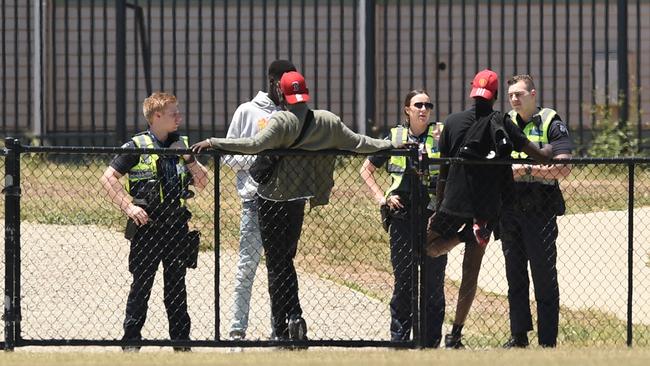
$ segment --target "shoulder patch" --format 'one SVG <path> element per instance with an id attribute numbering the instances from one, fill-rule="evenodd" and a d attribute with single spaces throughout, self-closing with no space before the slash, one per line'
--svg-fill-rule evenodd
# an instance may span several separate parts
<path id="1" fill-rule="evenodd" d="M 568 136 L 569 134 L 567 127 L 562 123 L 560 123 L 558 127 L 560 132 L 563 136 Z"/>

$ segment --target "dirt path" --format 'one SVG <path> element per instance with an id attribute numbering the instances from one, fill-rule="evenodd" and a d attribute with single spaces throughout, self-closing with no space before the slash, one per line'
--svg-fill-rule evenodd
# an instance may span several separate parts
<path id="1" fill-rule="evenodd" d="M 592 309 L 611 313 L 620 319 L 627 319 L 627 299 L 628 277 L 627 261 L 628 255 L 628 224 L 627 213 L 622 210 L 565 216 L 558 219 L 559 230 L 557 263 L 561 305 L 574 309 Z M 650 324 L 650 269 L 648 265 L 650 252 L 650 231 L 647 226 L 650 221 L 650 208 L 635 209 L 634 224 L 635 247 L 633 254 L 633 322 L 638 323 Z M 501 243 L 492 241 L 489 245 L 483 263 L 479 284 L 482 289 L 503 295 L 507 295 L 507 285 Z M 461 276 L 461 247 L 452 251 L 447 269 L 447 277 L 458 280 Z M 532 285 L 530 298 L 534 299 Z"/>
<path id="2" fill-rule="evenodd" d="M 121 326 L 130 278 L 127 269 L 128 243 L 119 233 L 94 226 L 77 227 L 23 223 L 22 280 L 23 335 L 31 339 L 68 338 L 114 339 L 122 336 Z M 576 309 L 596 309 L 614 314 L 621 319 L 626 319 L 627 281 L 627 218 L 625 212 L 606 212 L 562 217 L 559 221 L 558 265 L 562 305 Z M 302 305 L 312 338 L 339 339 L 387 339 L 390 318 L 387 305 L 361 293 L 311 274 L 302 272 L 299 279 Z M 193 323 L 192 339 L 215 339 L 214 268 L 214 253 L 201 253 L 199 267 L 188 272 L 188 302 Z M 643 224 L 650 221 L 650 209 L 636 210 L 635 222 L 634 283 L 634 322 L 650 324 L 650 269 L 647 265 L 650 248 L 650 232 Z M 251 304 L 249 338 L 266 339 L 270 333 L 266 269 L 260 264 Z M 225 251 L 221 253 L 220 291 L 222 295 L 219 312 L 221 337 L 227 336 L 230 323 L 230 309 L 237 253 Z M 492 243 L 488 246 L 479 285 L 484 290 L 506 295 L 507 289 L 500 243 Z M 167 338 L 167 323 L 162 298 L 162 274 L 159 270 L 151 297 L 149 315 L 143 333 L 146 338 Z M 451 252 L 447 274 L 450 279 L 460 279 L 460 248 Z M 1 262 L 0 277 L 4 277 L 4 262 Z"/>
<path id="3" fill-rule="evenodd" d="M 119 233 L 94 226 L 82 226 L 76 227 L 22 223 L 22 328 L 24 336 L 31 339 L 64 338 L 116 339 L 121 337 L 124 308 L 130 282 L 130 275 L 127 270 L 128 242 Z M 388 335 L 389 314 L 387 305 L 351 289 L 303 272 L 299 274 L 301 302 L 311 337 L 330 339 L 386 339 Z M 192 319 L 192 339 L 215 339 L 215 307 L 214 298 L 215 276 L 214 253 L 200 253 L 198 268 L 187 272 L 188 308 Z M 267 339 L 270 333 L 270 309 L 266 278 L 266 269 L 262 263 L 258 269 L 251 304 L 249 338 Z M 230 310 L 237 253 L 227 251 L 221 253 L 220 291 L 222 295 L 219 312 L 221 337 L 227 337 L 231 320 Z M 142 336 L 152 339 L 167 338 L 167 321 L 162 300 L 162 269 L 158 270 L 151 297 L 148 317 Z M 4 261 L 0 270 L 0 276 L 4 278 Z"/>

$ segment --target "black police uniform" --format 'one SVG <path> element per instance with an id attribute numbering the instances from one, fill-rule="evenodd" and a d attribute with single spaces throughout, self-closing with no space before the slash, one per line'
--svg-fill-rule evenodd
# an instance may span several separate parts
<path id="1" fill-rule="evenodd" d="M 187 309 L 187 297 L 185 281 L 186 263 L 183 257 L 184 246 L 183 241 L 188 232 L 189 211 L 180 205 L 183 188 L 181 185 L 177 167 L 179 157 L 175 155 L 166 156 L 160 155 L 157 164 L 157 177 L 139 186 L 131 187 L 131 194 L 145 196 L 149 202 L 146 210 L 149 216 L 149 223 L 138 228 L 131 242 L 129 257 L 129 270 L 133 276 L 127 301 L 123 340 L 141 340 L 141 330 L 146 320 L 149 298 L 158 266 L 162 261 L 163 267 L 164 293 L 164 302 L 169 323 L 169 335 L 172 340 L 189 340 L 191 322 Z M 127 174 L 139 161 L 139 155 L 117 155 L 109 165 L 122 174 Z M 155 147 L 168 147 L 179 139 L 178 134 L 170 134 L 165 142 L 158 141 L 153 134 L 148 131 L 141 134 L 147 134 L 153 139 Z M 123 147 L 135 147 L 134 141 L 129 141 Z M 160 187 L 164 198 L 160 200 Z"/>
<path id="2" fill-rule="evenodd" d="M 413 197 L 410 192 L 410 180 L 413 176 L 404 173 L 400 186 L 392 192 L 400 196 L 406 209 L 390 213 L 390 225 L 389 230 L 390 238 L 391 260 L 394 277 L 394 288 L 390 304 L 391 320 L 390 329 L 392 341 L 402 341 L 409 340 L 412 327 L 413 257 L 411 243 L 411 227 L 409 211 L 410 202 L 416 199 L 426 204 L 430 200 L 427 191 L 436 185 L 436 177 L 431 177 L 430 187 L 424 187 L 422 197 Z M 441 331 L 445 313 L 445 305 L 444 282 L 447 255 L 433 258 L 427 255 L 422 255 L 422 280 L 425 284 L 423 296 L 426 296 L 425 320 L 426 324 L 423 330 L 424 347 L 437 347 L 441 340 Z M 369 161 L 376 167 L 380 167 L 389 160 L 389 156 L 370 156 Z M 408 141 L 424 144 L 428 129 L 420 136 L 412 136 L 409 132 Z M 425 227 L 433 211 L 427 209 L 421 219 L 421 224 Z M 407 167 L 413 167 L 416 163 L 407 158 Z"/>
<path id="3" fill-rule="evenodd" d="M 552 185 L 535 182 L 515 182 L 512 199 L 504 203 L 504 210 L 500 222 L 502 246 L 505 259 L 508 290 L 510 325 L 511 331 L 517 342 L 523 342 L 520 346 L 527 345 L 526 332 L 533 329 L 529 295 L 529 280 L 527 266 L 529 261 L 537 306 L 538 341 L 541 346 L 554 347 L 557 341 L 559 313 L 559 291 L 556 264 L 557 255 L 556 242 L 558 231 L 556 216 L 564 214 L 564 201 L 558 184 Z M 552 121 L 548 131 L 548 141 L 553 147 L 553 155 L 570 154 L 573 147 L 565 125 L 557 115 Z M 517 116 L 518 124 L 522 129 L 527 123 Z"/>

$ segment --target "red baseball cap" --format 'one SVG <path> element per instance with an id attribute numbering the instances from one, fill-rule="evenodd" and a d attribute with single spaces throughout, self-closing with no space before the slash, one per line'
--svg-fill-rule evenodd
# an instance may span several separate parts
<path id="1" fill-rule="evenodd" d="M 498 89 L 499 82 L 497 73 L 489 69 L 485 69 L 476 74 L 473 80 L 472 85 L 472 89 L 470 93 L 470 97 L 479 97 L 484 99 L 489 100 L 493 99 Z"/>
<path id="2" fill-rule="evenodd" d="M 288 104 L 294 104 L 302 102 L 307 102 L 310 98 L 308 89 L 304 78 L 298 71 L 291 71 L 283 74 L 280 81 L 280 89 Z"/>

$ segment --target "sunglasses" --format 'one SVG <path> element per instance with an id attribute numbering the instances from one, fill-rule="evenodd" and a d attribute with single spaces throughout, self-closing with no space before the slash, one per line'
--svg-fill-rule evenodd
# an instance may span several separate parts
<path id="1" fill-rule="evenodd" d="M 424 107 L 428 110 L 432 110 L 434 107 L 433 103 L 427 102 L 417 102 L 412 105 L 416 108 L 420 110 L 423 106 Z"/>

